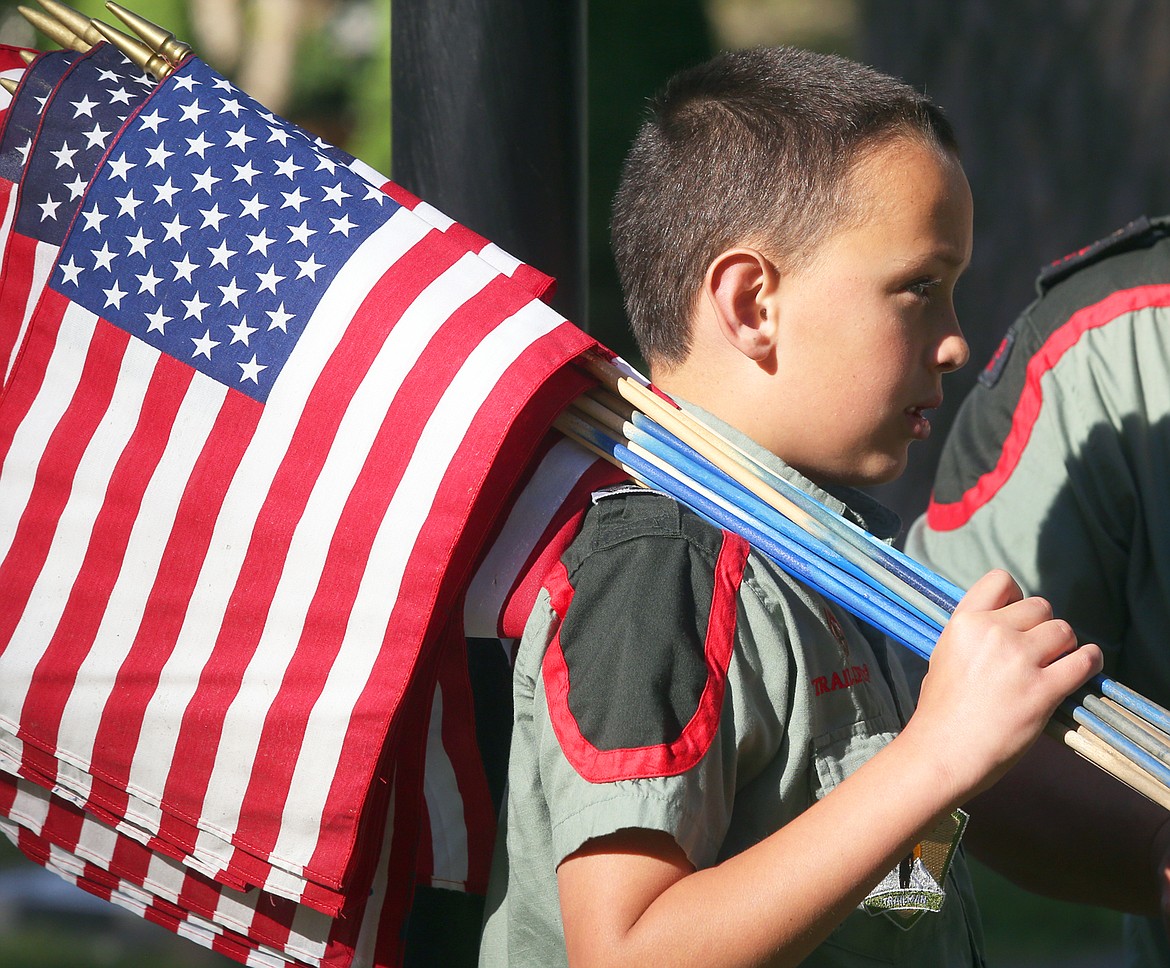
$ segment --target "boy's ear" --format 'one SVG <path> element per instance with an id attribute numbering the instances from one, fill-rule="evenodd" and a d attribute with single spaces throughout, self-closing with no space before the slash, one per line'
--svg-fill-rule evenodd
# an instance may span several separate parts
<path id="1" fill-rule="evenodd" d="M 710 263 L 704 281 L 704 292 L 721 333 L 731 345 L 750 359 L 761 363 L 774 354 L 778 324 L 778 301 L 776 297 L 780 277 L 774 265 L 758 250 L 748 247 L 737 247 L 723 252 Z"/>

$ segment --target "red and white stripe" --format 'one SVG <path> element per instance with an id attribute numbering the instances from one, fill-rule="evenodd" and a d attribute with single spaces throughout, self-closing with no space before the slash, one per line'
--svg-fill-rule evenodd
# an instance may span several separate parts
<path id="1" fill-rule="evenodd" d="M 256 885 L 292 898 L 308 895 L 324 910 L 338 908 L 378 759 L 435 612 L 456 593 L 461 575 L 451 561 L 475 539 L 465 525 L 497 510 L 511 481 L 479 494 L 517 418 L 541 423 L 582 386 L 576 375 L 559 385 L 554 374 L 591 342 L 571 326 L 403 211 L 371 238 L 331 288 L 265 406 L 232 394 L 48 292 L 35 316 L 26 357 L 0 409 L 0 552 L 0 580 L 10 592 L 0 606 L 0 722 L 25 775 L 66 785 L 98 815 L 126 821 L 170 856 L 196 855 L 227 884 Z M 344 333 L 330 322 L 353 319 Z"/>

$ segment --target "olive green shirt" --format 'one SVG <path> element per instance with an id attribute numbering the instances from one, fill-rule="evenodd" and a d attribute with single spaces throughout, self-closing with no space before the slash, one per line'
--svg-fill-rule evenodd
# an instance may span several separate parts
<path id="1" fill-rule="evenodd" d="M 824 796 L 896 735 L 913 709 L 897 646 L 781 571 L 774 563 L 661 494 L 632 489 L 597 496 L 580 534 L 543 590 L 518 651 L 514 679 L 515 715 L 507 797 L 491 882 L 480 962 L 482 966 L 563 966 L 566 961 L 555 872 L 558 864 L 590 839 L 630 827 L 667 832 L 697 868 L 710 867 L 769 836 Z M 880 911 L 883 898 L 916 896 L 909 858 L 890 879 L 894 892 L 871 898 L 872 911 L 859 907 L 805 963 L 811 966 L 899 965 L 933 967 L 983 964 L 978 920 L 961 852 L 940 876 L 946 889 L 920 903 L 942 909 L 920 915 Z M 736 434 L 737 442 L 840 512 L 889 534 L 897 527 L 894 515 L 860 495 L 851 495 L 854 512 Z M 852 845 L 849 829 L 821 846 L 821 864 L 849 865 Z"/>

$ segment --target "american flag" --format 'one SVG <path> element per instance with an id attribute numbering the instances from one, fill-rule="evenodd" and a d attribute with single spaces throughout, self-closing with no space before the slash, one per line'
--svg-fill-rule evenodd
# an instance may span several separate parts
<path id="1" fill-rule="evenodd" d="M 0 762 L 10 774 L 0 792 L 9 831 L 29 854 L 93 889 L 239 957 L 335 964 L 393 963 L 400 917 L 418 866 L 442 881 L 435 858 L 417 857 L 425 770 L 434 770 L 427 723 L 442 725 L 465 682 L 461 596 L 489 534 L 513 544 L 503 511 L 530 475 L 529 460 L 554 414 L 591 382 L 568 364 L 594 343 L 518 284 L 212 72 L 193 58 L 133 112 L 93 177 L 27 328 L 0 410 Z M 532 549 L 492 557 L 521 567 Z M 69 103 L 57 94 L 45 116 Z"/>
<path id="2" fill-rule="evenodd" d="M 41 54 L 28 69 L 17 73 L 18 86 L 16 99 L 4 108 L 0 140 L 0 239 L 7 240 L 10 235 L 16 210 L 20 184 L 45 105 L 63 74 L 77 57 L 75 52 L 56 51 Z M 0 368 L 0 385 L 6 377 L 21 336 L 27 297 L 17 294 L 14 278 L 10 296 L 7 282 L 9 257 L 6 244 L 0 269 Z M 22 64 L 17 48 L 1 48 L 0 53 L 3 65 Z M 16 72 L 15 66 L 8 66 L 4 73 L 10 75 Z"/>

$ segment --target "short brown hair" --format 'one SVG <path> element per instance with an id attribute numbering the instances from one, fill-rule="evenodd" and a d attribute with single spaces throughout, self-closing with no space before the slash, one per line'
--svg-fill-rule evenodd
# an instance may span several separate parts
<path id="1" fill-rule="evenodd" d="M 868 149 L 901 135 L 919 138 L 943 150 L 958 152 L 953 129 L 940 108 L 905 83 L 847 59 L 794 48 L 779 47 L 726 52 L 675 76 L 655 99 L 625 161 L 613 209 L 611 237 L 630 323 L 644 359 L 669 365 L 683 361 L 689 353 L 691 314 L 706 268 L 719 253 L 737 244 L 751 244 L 789 265 L 798 265 L 850 212 L 844 179 Z"/>

